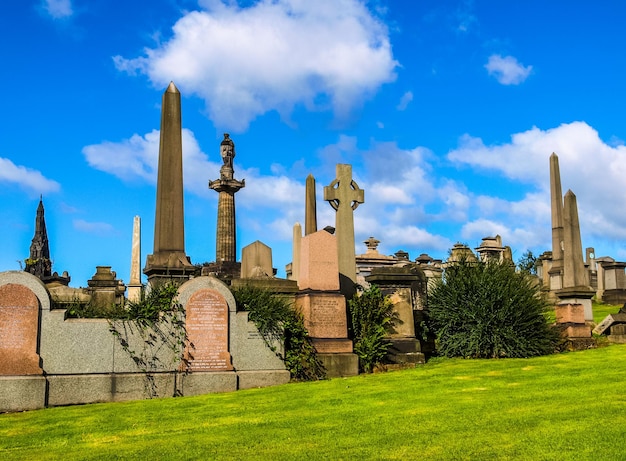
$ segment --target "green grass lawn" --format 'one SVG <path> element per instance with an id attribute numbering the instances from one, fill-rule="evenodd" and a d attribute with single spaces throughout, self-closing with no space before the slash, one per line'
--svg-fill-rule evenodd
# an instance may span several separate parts
<path id="1" fill-rule="evenodd" d="M 388 373 L 308 383 L 296 383 L 276 387 L 194 397 L 68 407 L 0 415 L 0 459 L 255 459 L 272 460 L 317 459 L 462 459 L 481 460 L 496 459 L 561 460 L 582 459 L 613 460 L 626 459 L 626 394 L 624 386 L 626 374 L 626 345 L 612 345 L 599 349 L 528 359 L 485 360 L 435 359 L 418 368 Z"/>
<path id="2" fill-rule="evenodd" d="M 614 305 L 599 303 L 594 302 L 592 306 L 594 322 L 598 324 L 603 321 L 605 317 L 610 314 L 615 314 L 619 311 L 622 306 L 620 305 Z"/>

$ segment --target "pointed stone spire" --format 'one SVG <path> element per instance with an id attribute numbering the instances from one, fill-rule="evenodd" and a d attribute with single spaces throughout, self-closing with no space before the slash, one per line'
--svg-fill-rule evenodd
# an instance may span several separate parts
<path id="1" fill-rule="evenodd" d="M 316 186 L 315 179 L 312 174 L 309 174 L 306 179 L 305 200 L 305 235 L 308 235 L 317 231 L 316 202 Z"/>
<path id="2" fill-rule="evenodd" d="M 196 270 L 185 253 L 184 236 L 184 210 L 183 187 L 182 144 L 181 95 L 172 81 L 162 96 L 162 104 L 156 205 L 154 244 L 153 254 L 148 255 L 144 272 L 150 281 L 156 278 L 187 278 Z"/>
<path id="3" fill-rule="evenodd" d="M 553 152 L 550 157 L 550 184 L 551 206 L 552 236 L 552 266 L 549 271 L 550 277 L 550 290 L 557 290 L 563 287 L 563 198 L 561 184 L 558 156 Z"/>
<path id="4" fill-rule="evenodd" d="M 51 268 L 52 264 L 50 258 L 49 244 L 46 227 L 42 197 L 40 197 L 40 201 L 36 212 L 35 231 L 31 244 L 29 257 L 26 261 L 26 266 L 25 271 L 30 273 L 41 279 L 52 276 Z"/>

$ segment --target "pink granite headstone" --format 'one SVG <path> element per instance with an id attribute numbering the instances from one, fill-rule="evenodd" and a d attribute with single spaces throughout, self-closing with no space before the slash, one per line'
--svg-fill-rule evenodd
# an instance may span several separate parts
<path id="1" fill-rule="evenodd" d="M 42 375 L 42 370 L 39 363 L 40 358 L 37 352 L 37 348 L 39 321 L 39 302 L 35 294 L 25 286 L 11 283 L 0 286 L 0 375 Z"/>
<path id="2" fill-rule="evenodd" d="M 322 230 L 308 235 L 302 238 L 301 242 L 300 257 L 300 268 L 298 284 L 300 290 L 309 290 L 332 291 L 339 290 L 339 274 L 337 248 L 337 241 L 335 236 L 326 231 Z"/>
<path id="3" fill-rule="evenodd" d="M 198 290 L 191 295 L 186 305 L 186 328 L 188 339 L 188 343 L 185 354 L 189 371 L 224 371 L 233 370 L 230 354 L 228 348 L 229 329 L 228 324 L 228 304 L 224 297 L 215 290 L 205 288 Z"/>

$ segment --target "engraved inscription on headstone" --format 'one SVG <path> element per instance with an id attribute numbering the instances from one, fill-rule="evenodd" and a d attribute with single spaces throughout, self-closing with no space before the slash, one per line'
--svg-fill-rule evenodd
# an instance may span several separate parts
<path id="1" fill-rule="evenodd" d="M 197 291 L 191 296 L 186 306 L 186 326 L 188 341 L 186 352 L 186 357 L 190 371 L 220 371 L 233 370 L 230 354 L 228 350 L 228 305 L 223 296 L 215 290 L 205 288 Z"/>
<path id="2" fill-rule="evenodd" d="M 0 287 L 0 375 L 26 375 L 43 374 L 39 364 L 39 356 L 37 352 L 37 346 L 39 315 L 39 303 L 35 294 L 29 289 L 22 285 L 9 283 Z"/>

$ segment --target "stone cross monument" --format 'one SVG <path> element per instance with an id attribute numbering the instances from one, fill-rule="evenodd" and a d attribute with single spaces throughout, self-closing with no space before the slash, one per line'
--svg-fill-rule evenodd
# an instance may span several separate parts
<path id="1" fill-rule="evenodd" d="M 153 254 L 148 255 L 144 272 L 148 277 L 148 281 L 152 283 L 159 279 L 188 279 L 195 269 L 185 252 L 184 232 L 183 179 L 182 152 L 182 126 L 180 93 L 172 81 L 163 95 L 162 104 L 158 169 L 154 245 Z"/>
<path id="2" fill-rule="evenodd" d="M 236 276 L 240 270 L 236 263 L 236 231 L 235 208 L 235 193 L 245 186 L 245 180 L 237 181 L 234 177 L 233 160 L 235 156 L 235 146 L 228 133 L 225 133 L 220 149 L 223 165 L 220 170 L 220 179 L 209 181 L 209 188 L 219 193 L 218 204 L 216 247 L 216 259 L 215 263 L 218 268 L 218 272 L 224 272 Z"/>
<path id="3" fill-rule="evenodd" d="M 360 204 L 364 203 L 364 192 L 352 178 L 352 167 L 348 164 L 336 164 L 336 177 L 329 186 L 324 187 L 324 200 L 328 201 L 336 212 L 336 234 L 338 250 L 338 260 L 341 292 L 351 297 L 355 290 L 356 276 L 354 223 L 353 212 Z"/>

